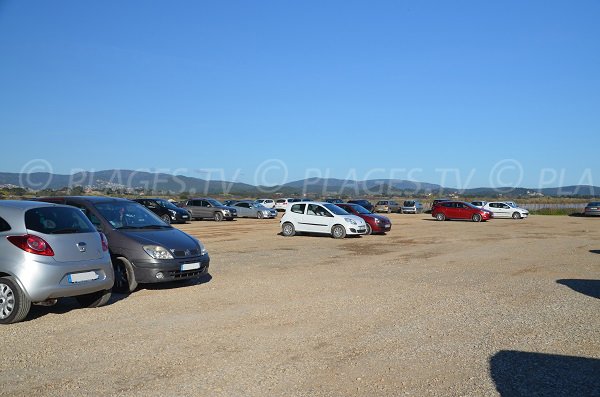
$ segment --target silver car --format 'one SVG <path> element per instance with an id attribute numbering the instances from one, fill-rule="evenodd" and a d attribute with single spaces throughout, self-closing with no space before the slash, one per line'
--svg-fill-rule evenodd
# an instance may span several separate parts
<path id="1" fill-rule="evenodd" d="M 591 202 L 586 205 L 586 206 L 584 210 L 584 215 L 587 216 L 600 216 L 600 202 Z"/>
<path id="2" fill-rule="evenodd" d="M 0 201 L 0 324 L 7 324 L 21 321 L 27 316 L 32 303 L 54 304 L 59 297 L 75 297 L 82 307 L 97 307 L 107 303 L 111 295 L 110 291 L 114 281 L 113 270 L 106 237 L 98 231 L 79 209 L 69 206 L 27 201 Z"/>
<path id="3" fill-rule="evenodd" d="M 401 212 L 406 214 L 409 213 L 418 214 L 423 212 L 423 204 L 416 200 L 407 200 L 403 202 L 403 205 L 401 209 Z"/>
<path id="4" fill-rule="evenodd" d="M 236 209 L 238 217 L 249 217 L 261 219 L 266 218 L 275 218 L 277 215 L 277 211 L 274 209 L 270 209 L 266 207 L 259 203 L 249 200 L 244 200 L 236 202 L 231 206 Z"/>

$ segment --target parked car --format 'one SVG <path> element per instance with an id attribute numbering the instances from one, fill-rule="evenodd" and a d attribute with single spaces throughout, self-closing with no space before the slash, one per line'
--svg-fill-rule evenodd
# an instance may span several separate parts
<path id="1" fill-rule="evenodd" d="M 335 204 L 343 203 L 343 200 L 342 200 L 338 198 L 327 198 L 326 197 L 325 202 Z"/>
<path id="2" fill-rule="evenodd" d="M 14 323 L 23 320 L 29 312 L 32 303 L 54 303 L 58 298 L 75 297 L 82 307 L 97 307 L 106 304 L 110 298 L 114 277 L 106 236 L 99 232 L 81 212 L 74 207 L 30 201 L 0 201 L 0 324 Z"/>
<path id="3" fill-rule="evenodd" d="M 452 201 L 448 198 L 437 198 L 439 199 L 434 199 L 431 205 L 431 209 L 433 210 L 433 207 L 442 202 L 448 201 Z"/>
<path id="4" fill-rule="evenodd" d="M 278 211 L 285 211 L 288 205 L 293 199 L 294 198 L 280 198 L 275 201 L 275 206 L 274 208 Z"/>
<path id="5" fill-rule="evenodd" d="M 423 204 L 416 200 L 407 200 L 403 202 L 403 204 L 401 210 L 402 213 L 409 213 L 418 214 L 423 212 Z"/>
<path id="6" fill-rule="evenodd" d="M 190 212 L 192 219 L 213 219 L 216 221 L 221 221 L 224 219 L 230 221 L 237 217 L 237 210 L 233 207 L 224 205 L 215 199 L 207 198 L 195 198 L 187 200 L 184 208 Z"/>
<path id="7" fill-rule="evenodd" d="M 477 208 L 469 203 L 458 201 L 442 201 L 435 205 L 432 210 L 432 217 L 436 218 L 438 221 L 442 221 L 452 219 L 470 219 L 475 222 L 485 221 L 490 219 L 494 216 L 492 212 L 484 209 Z"/>
<path id="8" fill-rule="evenodd" d="M 488 203 L 485 201 L 472 201 L 471 204 L 476 207 L 481 208 L 482 208 Z"/>
<path id="9" fill-rule="evenodd" d="M 221 203 L 225 206 L 231 207 L 231 206 L 237 202 L 239 201 L 237 200 L 225 200 Z"/>
<path id="10" fill-rule="evenodd" d="M 529 211 L 525 209 L 517 207 L 513 207 L 506 202 L 490 202 L 485 204 L 482 208 L 489 211 L 493 212 L 495 218 L 509 218 L 518 219 L 527 218 L 529 214 Z"/>
<path id="11" fill-rule="evenodd" d="M 170 201 L 160 198 L 139 198 L 132 201 L 138 202 L 156 214 L 166 223 L 184 223 L 191 219 L 190 214 L 187 210 L 177 207 Z"/>
<path id="12" fill-rule="evenodd" d="M 371 212 L 375 211 L 374 210 L 374 207 L 372 203 L 367 200 L 363 199 L 356 199 L 352 200 L 348 200 L 347 203 L 356 204 L 360 205 L 361 206 L 367 210 Z"/>
<path id="13" fill-rule="evenodd" d="M 280 222 L 283 236 L 292 236 L 299 232 L 315 233 L 331 235 L 335 238 L 343 238 L 347 235 L 360 235 L 365 234 L 367 230 L 365 221 L 360 217 L 350 214 L 341 208 L 331 203 L 311 202 L 302 202 L 300 203 L 294 203 L 288 207 Z"/>
<path id="14" fill-rule="evenodd" d="M 71 205 L 80 209 L 97 229 L 106 235 L 115 275 L 113 291 L 125 293 L 134 291 L 138 284 L 154 283 L 201 278 L 208 273 L 210 258 L 204 245 L 197 239 L 165 223 L 152 212 L 138 203 L 126 199 L 92 196 L 45 197 L 37 200 Z"/>
<path id="15" fill-rule="evenodd" d="M 350 214 L 357 216 L 361 218 L 365 221 L 366 225 L 366 232 L 365 234 L 369 235 L 373 233 L 385 233 L 391 230 L 392 223 L 391 223 L 390 219 L 382 215 L 374 214 L 369 211 L 363 207 L 357 204 L 345 203 L 338 203 L 337 206 L 345 210 Z"/>
<path id="16" fill-rule="evenodd" d="M 400 204 L 395 201 L 391 200 L 381 200 L 376 203 L 375 207 L 374 212 L 384 212 L 388 213 L 395 212 L 401 212 L 401 208 Z"/>
<path id="17" fill-rule="evenodd" d="M 586 205 L 586 206 L 584 210 L 584 215 L 587 216 L 600 216 L 600 202 L 591 202 Z"/>
<path id="18" fill-rule="evenodd" d="M 277 212 L 275 209 L 271 209 L 267 208 L 261 204 L 250 200 L 243 200 L 235 203 L 232 207 L 237 210 L 238 217 L 249 217 L 261 219 L 266 218 L 274 218 L 277 216 Z"/>
<path id="19" fill-rule="evenodd" d="M 273 209 L 275 208 L 275 201 L 272 199 L 258 199 L 254 201 L 257 203 L 259 203 L 266 207 L 266 208 Z"/>

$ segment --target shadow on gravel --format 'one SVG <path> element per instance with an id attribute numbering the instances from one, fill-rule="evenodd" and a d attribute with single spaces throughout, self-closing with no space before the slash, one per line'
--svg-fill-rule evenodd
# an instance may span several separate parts
<path id="1" fill-rule="evenodd" d="M 588 252 L 595 254 L 600 254 L 600 250 L 591 250 Z"/>
<path id="2" fill-rule="evenodd" d="M 600 396 L 600 360 L 592 358 L 504 350 L 497 353 L 490 358 L 490 374 L 500 395 L 505 397 L 530 396 Z"/>
<path id="3" fill-rule="evenodd" d="M 564 285 L 570 288 L 575 291 L 595 298 L 600 299 L 600 280 L 573 279 L 561 279 L 556 281 L 559 284 Z M 600 389 L 598 394 L 600 397 Z"/>

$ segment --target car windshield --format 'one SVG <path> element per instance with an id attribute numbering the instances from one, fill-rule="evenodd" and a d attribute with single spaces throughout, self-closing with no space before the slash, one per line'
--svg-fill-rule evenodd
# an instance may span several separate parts
<path id="1" fill-rule="evenodd" d="M 353 205 L 352 207 L 357 213 L 362 214 L 370 214 L 372 213 L 360 205 L 356 204 L 357 205 Z"/>
<path id="2" fill-rule="evenodd" d="M 84 233 L 96 232 L 96 230 L 85 216 L 81 210 L 73 208 L 63 207 L 52 207 L 42 207 L 28 210 L 25 214 L 25 224 L 27 229 L 36 231 L 45 234 L 61 234 Z"/>
<path id="3" fill-rule="evenodd" d="M 405 201 L 403 205 L 406 207 L 410 207 L 415 206 L 415 202 L 413 201 Z"/>
<path id="4" fill-rule="evenodd" d="M 587 205 L 588 207 L 593 206 L 600 206 L 600 202 L 591 202 Z"/>
<path id="5" fill-rule="evenodd" d="M 349 213 L 343 209 L 333 204 L 327 203 L 322 205 L 329 210 L 331 212 L 336 215 L 349 215 Z"/>
<path id="6" fill-rule="evenodd" d="M 519 206 L 516 203 L 512 202 L 506 202 L 505 204 L 509 205 L 511 207 L 516 208 Z"/>
<path id="7" fill-rule="evenodd" d="M 125 202 L 116 202 L 95 203 L 96 208 L 105 219 L 116 229 L 152 229 L 171 228 L 152 212 L 148 210 L 143 206 L 134 202 L 129 203 Z"/>
<path id="8" fill-rule="evenodd" d="M 167 200 L 161 199 L 155 201 L 162 207 L 168 209 L 176 210 L 179 208 L 172 203 Z"/>
<path id="9" fill-rule="evenodd" d="M 217 206 L 223 206 L 223 204 L 217 200 L 211 199 L 207 200 L 207 202 L 211 204 L 211 205 L 216 207 Z"/>

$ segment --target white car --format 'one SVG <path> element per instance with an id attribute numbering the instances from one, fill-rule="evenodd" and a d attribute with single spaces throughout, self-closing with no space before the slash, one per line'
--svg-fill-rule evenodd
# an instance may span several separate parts
<path id="1" fill-rule="evenodd" d="M 277 211 L 285 211 L 288 205 L 288 204 L 292 202 L 293 198 L 282 198 L 276 200 L 274 207 Z"/>
<path id="2" fill-rule="evenodd" d="M 490 202 L 485 204 L 482 208 L 489 211 L 493 212 L 495 218 L 508 218 L 519 219 L 528 217 L 529 211 L 525 209 L 516 206 L 510 205 L 514 203 L 508 202 Z"/>
<path id="3" fill-rule="evenodd" d="M 483 208 L 487 203 L 486 201 L 472 201 L 471 204 L 476 207 L 479 208 Z"/>
<path id="4" fill-rule="evenodd" d="M 299 202 L 290 204 L 280 222 L 283 236 L 292 236 L 299 232 L 318 233 L 330 235 L 336 238 L 343 238 L 347 235 L 361 235 L 366 234 L 366 223 L 362 218 L 350 214 L 336 205 L 330 203 L 314 202 Z"/>
<path id="5" fill-rule="evenodd" d="M 275 201 L 271 199 L 258 199 L 254 202 L 257 203 L 261 204 L 265 207 L 271 209 L 275 208 Z"/>

